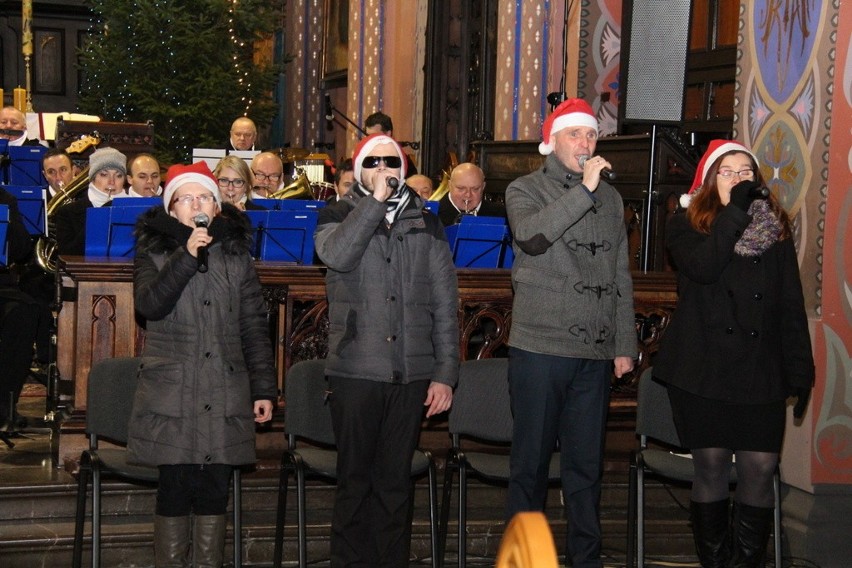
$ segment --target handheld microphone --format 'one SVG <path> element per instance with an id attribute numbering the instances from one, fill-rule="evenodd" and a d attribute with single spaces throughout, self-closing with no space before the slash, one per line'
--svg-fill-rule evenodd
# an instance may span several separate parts
<path id="1" fill-rule="evenodd" d="M 392 197 L 398 196 L 400 192 L 400 184 L 398 179 L 394 177 L 388 177 L 386 180 L 387 185 L 393 190 Z"/>
<path id="2" fill-rule="evenodd" d="M 768 199 L 770 191 L 766 186 L 756 186 L 749 189 L 749 197 L 753 199 Z"/>
<path id="3" fill-rule="evenodd" d="M 326 93 L 324 97 L 325 103 L 325 117 L 326 121 L 328 121 L 330 126 L 332 120 L 334 119 L 333 110 L 330 94 Z"/>
<path id="4" fill-rule="evenodd" d="M 615 172 L 608 168 L 603 168 L 600 172 L 600 177 L 608 181 L 612 181 L 616 179 L 617 175 Z M 586 156 L 582 156 L 578 158 L 579 166 L 583 167 L 589 158 Z"/>
<path id="5" fill-rule="evenodd" d="M 208 269 L 208 251 L 207 246 L 200 246 L 197 251 L 197 270 L 201 273 L 206 273 Z M 192 220 L 196 227 L 207 228 L 209 223 L 209 218 L 207 214 L 203 213 L 199 213 L 194 216 Z"/>

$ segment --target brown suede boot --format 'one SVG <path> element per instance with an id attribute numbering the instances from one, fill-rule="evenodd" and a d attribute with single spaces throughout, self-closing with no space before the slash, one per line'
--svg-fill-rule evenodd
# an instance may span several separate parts
<path id="1" fill-rule="evenodd" d="M 189 568 L 190 538 L 190 516 L 170 517 L 156 515 L 154 525 L 154 538 L 155 564 L 156 568 Z"/>
<path id="2" fill-rule="evenodd" d="M 226 515 L 195 515 L 193 521 L 193 568 L 221 568 L 223 563 L 226 526 Z"/>

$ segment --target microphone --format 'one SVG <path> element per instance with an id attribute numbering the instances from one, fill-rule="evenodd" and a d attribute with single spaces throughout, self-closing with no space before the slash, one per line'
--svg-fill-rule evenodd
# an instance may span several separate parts
<path id="1" fill-rule="evenodd" d="M 768 199 L 770 191 L 766 186 L 756 186 L 749 189 L 749 197 L 753 199 Z"/>
<path id="2" fill-rule="evenodd" d="M 398 179 L 394 177 L 388 177 L 386 180 L 387 186 L 394 190 L 391 197 L 395 197 L 399 195 L 400 191 L 400 184 Z"/>
<path id="3" fill-rule="evenodd" d="M 326 93 L 324 97 L 325 105 L 325 118 L 328 122 L 330 127 L 332 119 L 334 119 L 333 110 L 330 94 Z"/>
<path id="4" fill-rule="evenodd" d="M 206 273 L 208 269 L 208 251 L 207 246 L 200 246 L 197 251 L 197 270 L 201 273 Z M 194 216 L 192 220 L 196 227 L 207 228 L 209 223 L 209 218 L 207 214 L 203 213 L 199 213 Z"/>
<path id="5" fill-rule="evenodd" d="M 617 175 L 615 172 L 608 168 L 603 168 L 600 172 L 600 177 L 608 181 L 612 181 L 616 179 Z M 579 156 L 578 161 L 580 166 L 583 167 L 588 159 L 588 156 Z"/>

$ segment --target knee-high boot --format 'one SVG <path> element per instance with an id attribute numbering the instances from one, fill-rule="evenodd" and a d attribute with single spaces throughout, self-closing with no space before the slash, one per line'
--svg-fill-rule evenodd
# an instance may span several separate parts
<path id="1" fill-rule="evenodd" d="M 730 568 L 758 568 L 764 566 L 765 556 L 769 535 L 772 527 L 774 508 L 756 507 L 735 502 L 733 518 L 733 553 Z"/>
<path id="2" fill-rule="evenodd" d="M 692 527 L 697 554 L 702 568 L 727 568 L 730 557 L 729 518 L 729 503 L 728 498 L 717 502 L 701 503 L 691 501 L 690 507 Z"/>
<path id="3" fill-rule="evenodd" d="M 193 549 L 194 553 L 193 568 L 221 568 L 223 562 L 226 527 L 226 515 L 195 515 L 193 523 Z"/>
<path id="4" fill-rule="evenodd" d="M 186 568 L 190 566 L 189 560 L 190 544 L 190 516 L 170 517 L 156 515 L 154 525 L 154 536 L 155 564 L 156 568 Z"/>

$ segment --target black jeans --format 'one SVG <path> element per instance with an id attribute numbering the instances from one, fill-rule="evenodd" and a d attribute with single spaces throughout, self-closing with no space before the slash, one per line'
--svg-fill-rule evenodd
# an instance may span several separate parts
<path id="1" fill-rule="evenodd" d="M 0 292 L 0 420 L 5 420 L 12 414 L 33 362 L 33 349 L 39 317 L 38 304 L 29 296 L 15 289 L 3 288 Z"/>
<path id="2" fill-rule="evenodd" d="M 329 377 L 331 411 L 338 452 L 336 497 L 332 522 L 331 547 L 331 567 L 404 568 L 409 562 L 412 498 L 411 461 L 418 442 L 428 381 L 402 385 L 347 378 Z"/>

